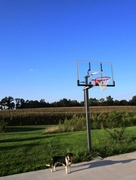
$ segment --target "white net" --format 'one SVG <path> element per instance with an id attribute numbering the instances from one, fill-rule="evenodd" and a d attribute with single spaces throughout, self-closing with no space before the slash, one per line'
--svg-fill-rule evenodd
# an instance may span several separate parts
<path id="1" fill-rule="evenodd" d="M 110 80 L 110 77 L 99 77 L 101 78 L 96 78 L 95 82 L 97 82 L 95 83 L 99 85 L 101 90 L 106 90 L 107 85 Z"/>

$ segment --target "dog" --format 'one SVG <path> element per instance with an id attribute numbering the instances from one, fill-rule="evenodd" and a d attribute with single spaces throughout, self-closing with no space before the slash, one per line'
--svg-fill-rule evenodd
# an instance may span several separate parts
<path id="1" fill-rule="evenodd" d="M 56 156 L 52 157 L 52 160 L 50 164 L 51 172 L 56 171 L 56 166 L 58 163 L 63 165 L 65 167 L 66 173 L 66 174 L 70 173 L 70 167 L 72 163 L 72 161 L 73 153 L 67 153 L 64 158 L 64 156 Z"/>

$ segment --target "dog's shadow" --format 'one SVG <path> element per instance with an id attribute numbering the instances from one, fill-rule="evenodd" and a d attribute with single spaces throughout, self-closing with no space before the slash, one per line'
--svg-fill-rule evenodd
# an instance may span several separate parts
<path id="1" fill-rule="evenodd" d="M 73 165 L 73 169 L 71 173 L 77 172 L 78 171 L 82 171 L 90 168 L 94 168 L 106 166 L 112 165 L 120 163 L 125 164 L 126 163 L 130 163 L 132 161 L 136 160 L 136 159 L 130 159 L 126 160 L 120 160 L 116 161 L 110 160 L 104 160 L 94 161 L 86 163 L 81 164 L 74 166 Z"/>

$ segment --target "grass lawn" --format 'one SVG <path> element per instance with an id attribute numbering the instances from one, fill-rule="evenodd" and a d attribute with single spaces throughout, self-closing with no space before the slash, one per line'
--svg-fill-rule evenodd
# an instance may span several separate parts
<path id="1" fill-rule="evenodd" d="M 129 127 L 126 129 L 124 134 L 125 138 L 123 141 L 119 142 L 112 141 L 109 133 L 104 130 L 91 130 L 92 140 L 92 144 L 93 150 L 91 154 L 87 153 L 87 136 L 86 131 L 71 132 L 61 133 L 45 133 L 46 126 L 28 126 L 24 127 L 8 127 L 6 133 L 1 133 L 0 136 L 0 176 L 2 176 L 19 173 L 36 170 L 42 169 L 46 168 L 46 164 L 50 164 L 50 160 L 53 155 L 65 155 L 66 152 L 70 152 L 74 153 L 73 163 L 84 161 L 91 160 L 92 156 L 99 155 L 103 157 L 116 154 L 130 152 L 136 150 L 136 127 Z"/>

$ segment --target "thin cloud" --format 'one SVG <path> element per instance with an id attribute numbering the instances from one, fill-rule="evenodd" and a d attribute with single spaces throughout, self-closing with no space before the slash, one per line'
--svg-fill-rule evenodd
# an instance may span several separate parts
<path id="1" fill-rule="evenodd" d="M 29 71 L 30 72 L 37 72 L 38 70 L 34 68 L 30 68 Z"/>

